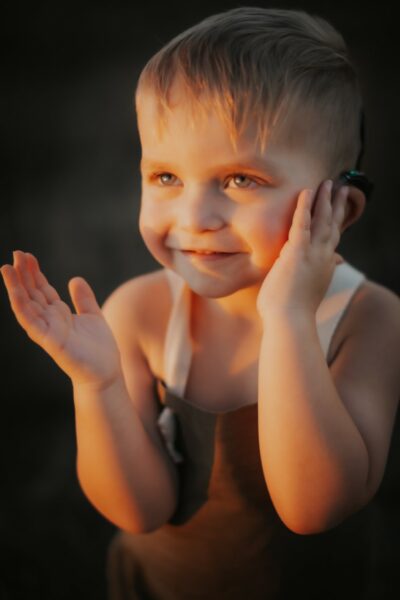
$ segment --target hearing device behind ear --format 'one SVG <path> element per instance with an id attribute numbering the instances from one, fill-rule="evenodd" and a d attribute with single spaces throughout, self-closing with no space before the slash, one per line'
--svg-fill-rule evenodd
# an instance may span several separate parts
<path id="1" fill-rule="evenodd" d="M 371 200 L 370 199 L 371 195 L 374 185 L 367 177 L 363 172 L 356 170 L 349 170 L 341 173 L 336 183 L 337 188 L 342 185 L 350 185 L 356 187 L 362 191 L 365 195 L 367 201 Z"/>
<path id="2" fill-rule="evenodd" d="M 360 114 L 360 150 L 356 162 L 355 169 L 342 172 L 339 176 L 338 180 L 335 181 L 335 189 L 343 185 L 349 185 L 354 186 L 364 192 L 367 201 L 371 200 L 371 195 L 374 185 L 361 170 L 361 164 L 365 148 L 366 128 L 366 119 L 364 110 L 362 107 Z"/>

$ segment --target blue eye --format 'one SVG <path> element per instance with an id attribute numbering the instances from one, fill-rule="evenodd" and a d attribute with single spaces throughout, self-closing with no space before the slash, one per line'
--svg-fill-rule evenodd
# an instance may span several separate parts
<path id="1" fill-rule="evenodd" d="M 231 180 L 244 179 L 251 183 L 256 183 L 254 179 L 251 178 L 246 175 L 238 173 L 238 174 L 231 175 L 228 179 L 229 180 Z M 245 189 L 249 188 L 249 185 L 239 185 L 237 189 Z M 235 187 L 237 184 L 237 182 L 235 182 Z"/>
<path id="2" fill-rule="evenodd" d="M 163 181 L 162 177 L 163 178 L 168 177 L 175 177 L 170 173 L 166 172 L 162 172 L 160 173 L 156 173 L 153 175 L 152 175 L 151 179 L 156 181 L 162 185 L 160 186 L 168 186 L 168 182 Z"/>
<path id="3" fill-rule="evenodd" d="M 235 181 L 235 187 L 229 189 L 241 189 L 245 190 L 254 188 L 250 187 L 253 182 L 257 186 L 261 184 L 254 179 L 242 173 L 237 173 L 229 176 L 226 180 L 226 182 L 233 180 Z M 174 175 L 168 172 L 161 172 L 152 174 L 150 179 L 159 183 L 161 187 L 170 187 L 173 185 L 173 181 L 170 179 L 177 179 Z"/>

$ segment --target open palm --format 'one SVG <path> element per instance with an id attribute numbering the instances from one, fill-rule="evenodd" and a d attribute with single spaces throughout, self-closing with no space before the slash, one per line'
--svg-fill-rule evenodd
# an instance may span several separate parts
<path id="1" fill-rule="evenodd" d="M 76 314 L 72 313 L 68 305 L 62 301 L 58 293 L 49 283 L 41 271 L 37 260 L 32 254 L 16 251 L 14 255 L 14 265 L 4 265 L 1 269 L 12 309 L 18 322 L 30 338 L 47 352 L 64 372 L 76 383 L 86 383 L 103 384 L 118 376 L 120 369 L 120 358 L 117 344 L 97 302 L 94 294 L 88 283 L 81 277 L 72 278 L 69 283 L 69 290 Z"/>

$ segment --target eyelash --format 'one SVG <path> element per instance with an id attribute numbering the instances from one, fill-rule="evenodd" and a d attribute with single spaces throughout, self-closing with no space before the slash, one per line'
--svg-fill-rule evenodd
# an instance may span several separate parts
<path id="1" fill-rule="evenodd" d="M 247 179 L 251 182 L 258 184 L 256 185 L 261 185 L 261 183 L 257 181 L 256 180 L 256 179 L 250 176 L 243 173 L 235 173 L 233 174 L 228 176 L 227 180 L 233 179 L 236 177 L 243 177 Z M 172 175 L 171 173 L 167 172 L 159 172 L 161 173 L 156 173 L 151 175 L 150 179 L 153 181 L 159 181 L 159 178 L 164 175 Z M 252 189 L 254 188 L 249 188 L 249 186 L 244 186 L 246 187 L 237 187 L 232 189 L 241 190 L 245 190 Z M 165 185 L 161 184 L 160 187 L 173 187 L 171 186 Z"/>

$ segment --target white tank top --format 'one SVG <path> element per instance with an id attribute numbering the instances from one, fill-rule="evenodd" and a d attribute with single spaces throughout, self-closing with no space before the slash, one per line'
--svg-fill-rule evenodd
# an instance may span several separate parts
<path id="1" fill-rule="evenodd" d="M 166 269 L 173 299 L 173 304 L 167 329 L 164 350 L 164 363 L 165 383 L 169 390 L 178 396 L 184 397 L 192 356 L 192 345 L 189 326 L 190 320 L 191 292 L 184 280 L 173 271 Z M 353 267 L 348 263 L 344 262 L 336 266 L 331 282 L 316 313 L 317 330 L 324 356 L 328 356 L 329 347 L 337 326 L 340 321 L 357 289 L 366 278 L 365 274 Z"/>

